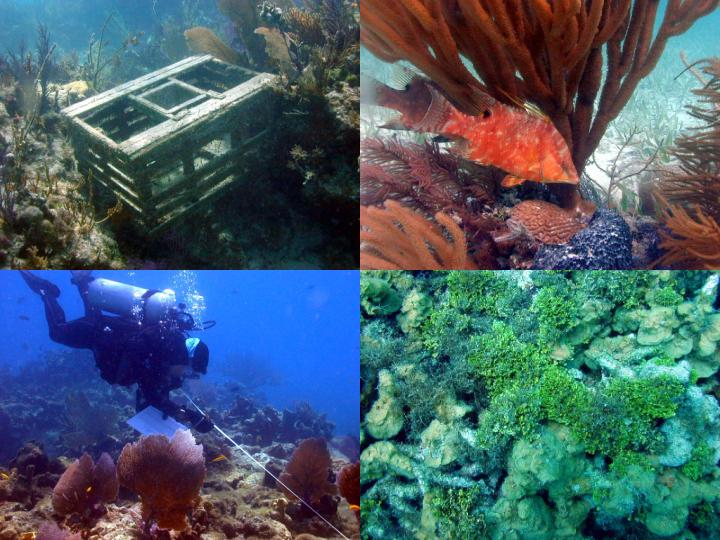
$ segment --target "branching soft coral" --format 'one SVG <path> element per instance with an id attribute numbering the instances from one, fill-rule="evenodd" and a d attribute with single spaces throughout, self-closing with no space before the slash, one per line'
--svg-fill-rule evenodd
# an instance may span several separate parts
<path id="1" fill-rule="evenodd" d="M 125 445 L 118 460 L 117 466 L 119 479 L 121 485 L 139 494 L 142 502 L 142 514 L 148 528 L 155 521 L 160 528 L 182 530 L 188 525 L 186 515 L 194 506 L 199 498 L 199 493 L 204 481 L 206 471 L 204 462 L 202 445 L 196 444 L 190 430 L 177 430 L 171 440 L 162 435 L 153 435 L 142 437 L 138 442 Z"/>
<path id="2" fill-rule="evenodd" d="M 360 238 L 361 246 L 361 268 L 367 270 L 396 269 L 436 270 L 445 269 L 472 269 L 476 268 L 469 258 L 467 252 L 467 246 L 464 231 L 447 215 L 439 211 L 435 216 L 436 223 L 392 200 L 387 200 L 384 208 L 361 206 L 360 212 L 361 226 Z"/>
<path id="3" fill-rule="evenodd" d="M 693 215 L 679 206 L 670 206 L 659 196 L 660 201 L 666 206 L 661 215 L 662 220 L 670 230 L 670 234 L 661 231 L 662 242 L 661 247 L 667 253 L 654 264 L 657 266 L 672 266 L 687 269 L 720 269 L 720 225 L 711 217 L 704 214 L 701 208 L 696 207 Z"/>

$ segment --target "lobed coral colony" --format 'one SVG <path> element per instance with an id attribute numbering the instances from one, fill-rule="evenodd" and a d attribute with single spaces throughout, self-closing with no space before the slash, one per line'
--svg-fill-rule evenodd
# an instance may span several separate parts
<path id="1" fill-rule="evenodd" d="M 651 267 L 716 268 L 719 263 L 716 197 L 708 197 L 717 183 L 717 59 L 706 61 L 698 104 L 691 104 L 691 114 L 706 124 L 702 130 L 684 134 L 670 153 L 675 168 L 636 188 L 628 188 L 628 179 L 646 173 L 658 159 L 659 147 L 638 172 L 618 169 L 619 159 L 637 133 L 627 134 L 618 155 L 605 169 L 596 164 L 595 151 L 640 84 L 656 68 L 669 41 L 718 8 L 718 0 L 670 0 L 663 5 L 657 0 L 544 0 L 533 2 L 486 0 L 399 0 L 395 2 L 368 0 L 361 2 L 361 43 L 378 59 L 396 65 L 397 79 L 388 85 L 368 79 L 362 103 L 400 112 L 400 116 L 377 126 L 372 123 L 361 145 L 361 205 L 385 209 L 383 223 L 378 222 L 381 212 L 368 207 L 361 218 L 361 268 L 394 270 L 402 257 L 405 269 L 459 269 L 474 266 L 491 269 L 626 269 Z M 383 128 L 433 134 L 434 141 L 419 145 L 404 138 L 382 138 Z M 606 172 L 607 185 L 598 183 L 586 172 L 590 163 Z M 460 251 L 467 246 L 467 258 L 444 256 L 445 248 Z M 390 201 L 396 201 L 417 215 L 412 218 Z M 466 240 L 459 239 L 455 227 L 463 230 Z M 403 225 L 412 221 L 412 235 Z M 614 249 L 599 249 L 609 241 Z M 647 218 L 637 218 L 643 207 Z"/>
<path id="2" fill-rule="evenodd" d="M 307 404 L 279 411 L 248 397 L 238 397 L 236 384 L 195 386 L 195 395 L 207 404 L 212 417 L 269 472 L 264 471 L 218 437 L 178 431 L 170 438 L 163 435 L 140 436 L 120 419 L 134 415 L 134 395 L 124 389 L 111 388 L 95 377 L 90 357 L 74 350 L 49 355 L 43 361 L 28 363 L 17 375 L 0 370 L 6 392 L 0 398 L 0 426 L 5 434 L 0 453 L 0 540 L 59 540 L 202 539 L 247 538 L 280 540 L 359 537 L 360 472 L 358 435 L 333 437 L 334 425 Z M 300 496 L 320 515 L 316 515 L 295 496 Z M 104 403 L 101 408 L 87 403 Z"/>
<path id="3" fill-rule="evenodd" d="M 100 28 L 88 28 L 84 2 L 44 2 L 34 11 L 3 3 L 3 20 L 14 21 L 0 32 L 3 52 L 0 56 L 0 267 L 54 268 L 199 267 L 227 268 L 310 267 L 315 268 L 358 267 L 357 237 L 359 108 L 359 40 L 358 7 L 349 0 L 308 0 L 298 4 L 288 0 L 230 0 L 127 3 L 107 0 L 100 3 L 91 20 L 105 19 Z M 160 208 L 179 212 L 187 206 L 186 196 L 176 197 L 177 172 L 153 172 L 139 181 L 131 170 L 118 171 L 124 179 L 113 181 L 132 194 L 153 192 L 142 200 L 153 207 L 138 214 L 137 199 L 126 199 L 109 188 L 112 184 L 87 168 L 81 154 L 86 145 L 71 139 L 63 109 L 199 53 L 209 53 L 224 62 L 275 75 L 267 96 L 270 106 L 250 121 L 271 135 L 250 145 L 243 155 L 261 164 L 262 179 L 250 174 L 245 166 L 232 166 L 234 187 L 216 198 L 205 182 L 194 176 L 188 184 L 193 190 L 191 212 L 160 235 L 137 223 Z M 81 116 L 115 143 L 119 132 L 145 133 L 157 124 L 157 103 L 140 112 L 120 100 L 121 115 L 106 103 Z M 187 170 L 194 172 L 228 151 L 223 145 L 237 125 L 221 127 L 220 139 L 205 143 L 207 125 L 194 130 L 183 153 Z M 211 85 L 214 97 L 240 84 L 223 75 Z M 14 34 L 32 36 L 36 23 L 28 19 L 30 12 L 45 23 L 37 27 L 37 48 L 29 47 Z M 150 184 L 172 188 L 166 201 Z M 167 100 L 188 103 L 183 90 Z M 87 33 L 87 46 L 74 37 Z M 111 167 L 122 169 L 127 156 Z"/>
<path id="4" fill-rule="evenodd" d="M 363 538 L 390 538 L 502 540 L 659 539 L 709 540 L 717 538 L 720 522 L 720 317 L 717 298 L 720 274 L 707 271 L 584 271 L 436 272 L 366 271 L 361 274 L 361 513 Z"/>

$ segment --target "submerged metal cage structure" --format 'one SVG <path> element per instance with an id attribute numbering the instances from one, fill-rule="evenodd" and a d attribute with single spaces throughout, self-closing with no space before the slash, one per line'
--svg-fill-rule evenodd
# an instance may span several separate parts
<path id="1" fill-rule="evenodd" d="M 209 55 L 191 57 L 63 109 L 62 114 L 68 121 L 80 171 L 90 177 L 106 191 L 114 193 L 137 217 L 140 223 L 151 235 L 160 232 L 191 212 L 209 203 L 244 176 L 257 174 L 262 164 L 264 139 L 272 133 L 271 88 L 276 76 L 252 71 L 222 62 Z"/>

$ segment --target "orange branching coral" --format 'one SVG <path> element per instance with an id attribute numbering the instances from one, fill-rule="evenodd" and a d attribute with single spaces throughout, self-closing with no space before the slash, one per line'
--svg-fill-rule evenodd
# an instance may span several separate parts
<path id="1" fill-rule="evenodd" d="M 160 528 L 182 530 L 188 525 L 186 515 L 196 504 L 206 473 L 202 445 L 196 443 L 189 430 L 178 430 L 171 439 L 161 435 L 142 436 L 138 442 L 126 444 L 122 451 L 117 464 L 118 474 L 121 485 L 139 494 L 141 498 L 143 519 L 148 523 L 155 521 Z"/>
<path id="2" fill-rule="evenodd" d="M 518 204 L 510 210 L 511 219 L 514 224 L 518 225 L 534 239 L 545 244 L 565 244 L 576 234 L 585 227 L 586 223 L 579 219 L 575 213 L 563 209 L 551 203 L 538 200 L 528 200 Z"/>
<path id="3" fill-rule="evenodd" d="M 223 61 L 233 64 L 241 64 L 241 56 L 236 52 L 225 44 L 212 30 L 204 27 L 195 27 L 185 31 L 185 35 L 189 48 L 195 52 L 210 54 Z"/>
<path id="4" fill-rule="evenodd" d="M 468 258 L 466 241 L 464 233 L 451 217 L 441 212 L 435 215 L 436 223 L 392 200 L 387 200 L 384 208 L 361 206 L 360 214 L 361 224 L 360 240 L 361 244 L 361 269 L 371 270 L 394 269 L 417 270 L 462 269 L 476 269 L 475 265 Z"/>
<path id="5" fill-rule="evenodd" d="M 328 481 L 331 465 L 331 459 L 325 440 L 320 438 L 310 438 L 302 441 L 295 450 L 280 479 L 286 486 L 280 486 L 287 495 L 294 499 L 294 495 L 284 487 L 287 486 L 306 502 L 312 505 L 316 505 L 324 494 L 332 495 L 338 492 L 336 486 Z"/>
<path id="6" fill-rule="evenodd" d="M 720 226 L 716 220 L 704 214 L 701 208 L 695 207 L 694 217 L 680 206 L 669 206 L 666 201 L 659 195 L 658 200 L 666 208 L 662 212 L 662 219 L 673 234 L 661 233 L 662 242 L 661 248 L 666 250 L 666 254 L 656 262 L 654 266 L 668 266 L 686 269 L 720 269 Z"/>
<path id="7" fill-rule="evenodd" d="M 97 463 L 93 463 L 91 456 L 86 453 L 68 467 L 60 478 L 53 491 L 52 502 L 54 512 L 61 516 L 77 513 L 83 513 L 101 503 L 114 501 L 117 497 L 119 488 L 115 465 L 111 457 L 106 453 L 102 454 Z"/>
<path id="8" fill-rule="evenodd" d="M 483 110 L 481 90 L 486 90 L 499 100 L 510 103 L 517 99 L 534 103 L 552 120 L 571 148 L 576 169 L 581 171 L 612 120 L 619 114 L 642 79 L 654 69 L 669 39 L 686 31 L 695 21 L 716 9 L 720 0 L 669 0 L 658 32 L 653 32 L 661 0 L 393 0 L 362 0 L 361 5 L 361 40 L 370 50 L 385 61 L 407 60 L 415 65 L 443 89 L 454 104 L 469 114 L 478 114 Z M 461 57 L 469 59 L 482 81 L 477 79 L 463 63 Z M 607 70 L 602 69 L 607 58 Z"/>

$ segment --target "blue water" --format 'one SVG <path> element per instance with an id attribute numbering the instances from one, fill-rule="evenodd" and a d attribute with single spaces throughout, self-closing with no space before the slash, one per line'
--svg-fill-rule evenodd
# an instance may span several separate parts
<path id="1" fill-rule="evenodd" d="M 232 381 L 232 374 L 243 370 L 243 357 L 259 361 L 277 374 L 276 383 L 260 388 L 269 404 L 277 408 L 287 407 L 305 401 L 336 424 L 335 435 L 359 434 L 359 275 L 353 271 L 198 271 L 97 271 L 92 275 L 147 288 L 175 290 L 179 301 L 185 301 L 198 320 L 217 320 L 217 326 L 206 331 L 193 333 L 209 344 L 210 362 L 206 379 L 211 382 Z M 28 288 L 17 271 L 2 271 L 0 275 L 0 345 L 0 367 L 7 365 L 16 368 L 25 363 L 39 361 L 44 351 L 64 348 L 49 339 L 42 303 Z M 67 271 L 43 271 L 36 274 L 59 285 L 61 292 L 60 302 L 69 320 L 83 315 L 82 303 Z"/>

